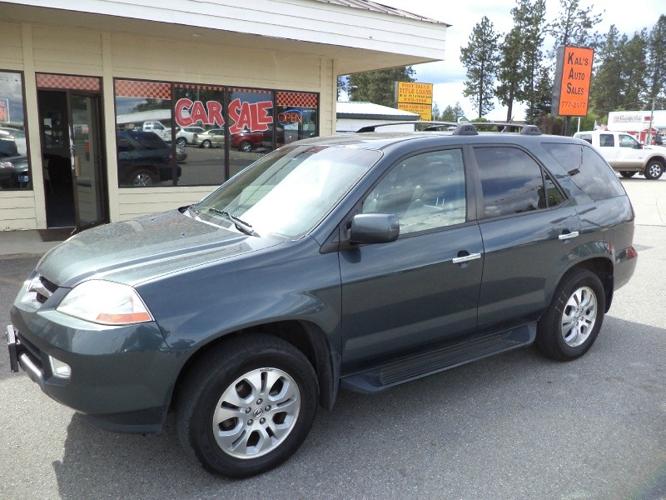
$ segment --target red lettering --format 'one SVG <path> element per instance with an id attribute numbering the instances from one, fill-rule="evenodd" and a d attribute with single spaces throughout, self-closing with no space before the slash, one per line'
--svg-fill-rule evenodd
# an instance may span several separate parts
<path id="1" fill-rule="evenodd" d="M 257 120 L 255 126 L 257 128 L 252 130 L 261 131 L 265 131 L 269 129 L 268 124 L 273 124 L 273 118 L 270 114 L 269 111 L 272 106 L 272 101 L 262 101 L 255 104 Z"/>
<path id="2" fill-rule="evenodd" d="M 186 98 L 182 98 L 177 101 L 175 108 L 175 120 L 177 124 L 182 127 L 186 127 L 192 125 L 193 123 L 191 116 L 187 116 L 182 113 L 186 110 L 189 111 L 193 103 L 190 99 Z"/>
<path id="3" fill-rule="evenodd" d="M 222 115 L 222 106 L 220 102 L 216 101 L 208 101 L 207 104 L 208 116 L 208 120 L 207 124 L 211 125 L 215 124 L 221 128 L 224 124 L 224 119 Z"/>
<path id="4" fill-rule="evenodd" d="M 230 133 L 233 134 L 239 133 L 242 129 L 237 126 L 239 118 L 239 109 L 241 106 L 240 98 L 236 98 L 229 103 L 228 108 L 228 112 L 229 116 L 234 123 L 229 129 Z"/>
<path id="5" fill-rule="evenodd" d="M 196 123 L 200 121 L 204 124 L 209 124 L 207 118 L 206 111 L 201 101 L 195 101 L 192 106 L 191 113 L 191 117 L 192 123 Z"/>

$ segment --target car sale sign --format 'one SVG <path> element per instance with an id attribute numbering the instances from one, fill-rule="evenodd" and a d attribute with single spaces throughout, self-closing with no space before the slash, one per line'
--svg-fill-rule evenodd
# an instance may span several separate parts
<path id="1" fill-rule="evenodd" d="M 552 109 L 556 111 L 559 116 L 586 116 L 588 111 L 593 59 L 594 53 L 592 48 L 585 47 L 563 46 L 558 49 L 557 66 L 554 85 Z"/>

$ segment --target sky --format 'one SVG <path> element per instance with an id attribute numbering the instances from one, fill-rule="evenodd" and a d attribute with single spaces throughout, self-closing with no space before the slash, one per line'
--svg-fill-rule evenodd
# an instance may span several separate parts
<path id="1" fill-rule="evenodd" d="M 468 38 L 474 25 L 485 15 L 492 21 L 497 32 L 504 33 L 510 30 L 512 26 L 511 8 L 516 4 L 514 0 L 471 0 L 462 2 L 449 0 L 377 0 L 383 4 L 398 8 L 453 25 L 446 31 L 446 37 L 443 61 L 418 65 L 414 65 L 417 81 L 434 83 L 434 99 L 441 111 L 447 106 L 459 102 L 468 118 L 473 118 L 477 116 L 472 103 L 462 96 L 463 82 L 465 78 L 465 69 L 460 60 L 460 48 L 468 44 Z M 617 0 L 595 1 L 581 0 L 581 6 L 594 5 L 595 11 L 603 14 L 603 20 L 597 28 L 599 32 L 607 32 L 611 24 L 615 24 L 621 32 L 632 33 L 643 28 L 653 26 L 660 14 L 666 13 L 666 5 L 663 0 L 633 0 L 629 3 Z M 495 109 L 485 116 L 491 120 L 506 120 L 506 110 L 496 102 Z M 559 0 L 547 0 L 547 20 L 555 19 L 559 9 Z M 515 120 L 524 119 L 524 106 L 514 106 Z M 547 42 L 547 50 L 552 49 L 552 42 Z"/>

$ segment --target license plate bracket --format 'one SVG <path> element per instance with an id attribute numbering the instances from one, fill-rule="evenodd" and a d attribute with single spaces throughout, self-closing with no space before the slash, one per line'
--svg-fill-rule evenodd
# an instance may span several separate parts
<path id="1" fill-rule="evenodd" d="M 19 366 L 18 359 L 20 343 L 16 335 L 16 331 L 12 325 L 8 325 L 6 329 L 7 347 L 8 347 L 10 363 L 10 370 L 13 372 L 19 372 Z"/>

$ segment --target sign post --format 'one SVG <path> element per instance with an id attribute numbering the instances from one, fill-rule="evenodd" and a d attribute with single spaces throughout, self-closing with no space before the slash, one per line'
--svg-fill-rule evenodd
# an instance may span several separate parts
<path id="1" fill-rule="evenodd" d="M 403 110 L 419 114 L 421 120 L 428 121 L 432 121 L 432 106 L 433 84 L 429 83 L 405 82 L 395 82 L 395 98 L 397 104 L 397 108 Z"/>
<path id="2" fill-rule="evenodd" d="M 582 117 L 586 116 L 589 108 L 589 98 L 594 52 L 593 48 L 572 46 L 562 46 L 558 48 L 556 72 L 554 82 L 552 106 L 553 112 L 560 116 L 565 117 L 565 135 L 569 116 Z"/>

